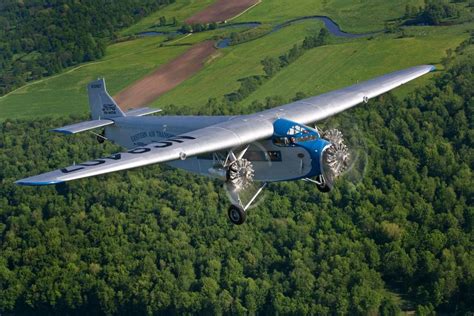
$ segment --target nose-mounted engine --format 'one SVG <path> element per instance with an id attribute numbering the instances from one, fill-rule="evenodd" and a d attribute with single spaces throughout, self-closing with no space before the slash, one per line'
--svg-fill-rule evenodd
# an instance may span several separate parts
<path id="1" fill-rule="evenodd" d="M 331 143 L 323 152 L 321 159 L 321 175 L 320 179 L 323 186 L 317 186 L 323 191 L 329 191 L 332 187 L 336 178 L 342 175 L 349 165 L 350 157 L 349 149 L 344 142 L 344 140 L 342 132 L 336 129 L 330 129 L 321 133 L 321 137 Z"/>
<path id="2" fill-rule="evenodd" d="M 337 177 L 341 176 L 348 167 L 350 159 L 349 148 L 345 145 L 342 132 L 336 129 L 331 129 L 320 132 L 318 130 L 284 119 L 280 119 L 274 122 L 274 142 L 277 144 L 284 144 L 288 146 L 299 146 L 305 148 L 310 154 L 312 161 L 312 165 L 311 172 L 303 178 L 314 183 L 315 183 L 320 191 L 326 192 L 330 191 Z"/>

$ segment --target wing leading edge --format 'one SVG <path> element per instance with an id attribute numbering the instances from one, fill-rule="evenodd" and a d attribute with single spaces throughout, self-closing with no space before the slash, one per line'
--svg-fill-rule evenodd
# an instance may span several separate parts
<path id="1" fill-rule="evenodd" d="M 366 81 L 344 88 L 295 102 L 279 107 L 261 112 L 263 114 L 272 116 L 276 115 L 304 124 L 313 123 L 327 118 L 368 100 L 398 87 L 410 81 L 435 70 L 435 67 L 431 65 L 421 65 L 394 72 Z"/>
<path id="2" fill-rule="evenodd" d="M 194 131 L 162 141 L 151 143 L 146 146 L 138 147 L 128 151 L 89 161 L 24 179 L 15 182 L 21 185 L 42 185 L 57 184 L 63 182 L 92 176 L 164 162 L 182 159 L 202 153 L 218 151 L 224 149 L 242 146 L 257 140 L 270 137 L 273 133 L 273 124 L 267 120 L 248 120 L 244 117 L 230 121 L 221 123 Z"/>
<path id="3" fill-rule="evenodd" d="M 284 118 L 304 124 L 313 123 L 343 111 L 397 87 L 434 70 L 433 65 L 418 66 L 395 72 L 345 88 L 247 116 L 239 116 L 229 120 L 162 141 L 153 143 L 124 152 L 74 165 L 54 171 L 16 181 L 19 185 L 44 185 L 53 184 L 147 165 L 181 159 L 205 153 L 242 146 L 255 141 L 271 137 L 273 133 L 273 122 L 279 118 Z"/>

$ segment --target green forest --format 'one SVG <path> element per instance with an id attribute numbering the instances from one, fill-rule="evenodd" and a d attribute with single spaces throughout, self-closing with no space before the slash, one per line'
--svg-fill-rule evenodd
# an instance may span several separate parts
<path id="1" fill-rule="evenodd" d="M 396 315 L 404 311 L 415 311 L 418 316 L 441 313 L 462 315 L 474 311 L 474 183 L 472 171 L 474 164 L 474 56 L 466 53 L 472 43 L 472 37 L 445 64 L 447 68 L 428 85 L 401 101 L 388 93 L 335 119 L 349 120 L 360 129 L 367 144 L 368 163 L 364 177 L 356 183 L 340 178 L 331 194 L 319 193 L 315 186 L 302 182 L 286 182 L 270 185 L 261 204 L 250 211 L 246 224 L 238 226 L 229 223 L 226 214 L 228 203 L 221 182 L 158 165 L 48 187 L 32 188 L 13 185 L 17 179 L 113 152 L 119 149 L 110 144 L 99 145 L 91 135 L 68 137 L 51 133 L 49 129 L 85 119 L 81 117 L 31 120 L 5 120 L 0 126 L 0 313 L 5 314 L 117 314 L 239 314 Z"/>
<path id="2" fill-rule="evenodd" d="M 57 73 L 66 68 L 79 63 L 98 59 L 104 56 L 107 42 L 117 37 L 116 32 L 120 29 L 130 25 L 152 12 L 174 1 L 175 0 L 127 0 L 113 1 L 103 0 L 97 1 L 89 0 L 85 1 L 63 0 L 31 1 L 1 0 L 0 5 L 0 96 L 28 81 L 34 80 Z"/>

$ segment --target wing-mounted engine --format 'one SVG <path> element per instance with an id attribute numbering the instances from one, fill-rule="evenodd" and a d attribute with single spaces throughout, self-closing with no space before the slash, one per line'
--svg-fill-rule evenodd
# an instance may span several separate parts
<path id="1" fill-rule="evenodd" d="M 257 143 L 253 143 L 242 148 L 236 148 L 229 151 L 225 160 L 219 164 L 221 169 L 225 175 L 224 187 L 232 204 L 228 210 L 229 219 L 235 224 L 242 224 L 245 220 L 246 216 L 246 212 L 256 200 L 266 185 L 266 182 L 258 183 L 254 183 L 254 166 L 251 159 L 256 156 L 260 156 L 271 165 L 270 159 L 265 149 Z M 214 170 L 213 174 L 217 174 Z"/>

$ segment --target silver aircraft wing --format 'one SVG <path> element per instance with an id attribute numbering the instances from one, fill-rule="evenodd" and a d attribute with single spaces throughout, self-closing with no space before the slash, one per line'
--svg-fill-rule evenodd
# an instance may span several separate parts
<path id="1" fill-rule="evenodd" d="M 175 160 L 197 155 L 246 145 L 254 141 L 271 137 L 273 133 L 273 122 L 279 118 L 283 118 L 295 121 L 301 124 L 309 124 L 323 119 L 343 111 L 397 87 L 405 83 L 434 70 L 434 66 L 424 65 L 410 68 L 385 75 L 345 88 L 250 115 L 238 116 L 222 122 L 159 142 L 155 142 L 143 147 L 138 147 L 128 151 L 97 159 L 17 181 L 16 183 L 24 185 L 39 185 L 54 184 L 76 179 L 163 162 Z"/>
<path id="2" fill-rule="evenodd" d="M 305 99 L 258 113 L 269 117 L 279 116 L 303 124 L 313 123 L 324 119 L 334 115 L 350 108 L 402 85 L 423 75 L 435 70 L 435 67 L 431 65 L 421 65 L 394 72 L 338 90 Z"/>
<path id="3" fill-rule="evenodd" d="M 154 142 L 142 147 L 137 147 L 126 152 L 118 153 L 105 157 L 92 160 L 35 176 L 16 181 L 19 185 L 40 185 L 57 184 L 63 182 L 142 166 L 181 159 L 204 153 L 242 146 L 257 140 L 270 137 L 273 133 L 273 123 L 265 119 L 258 119 L 248 120 L 245 115 L 226 122 L 220 123 L 177 136 L 158 142 Z"/>

